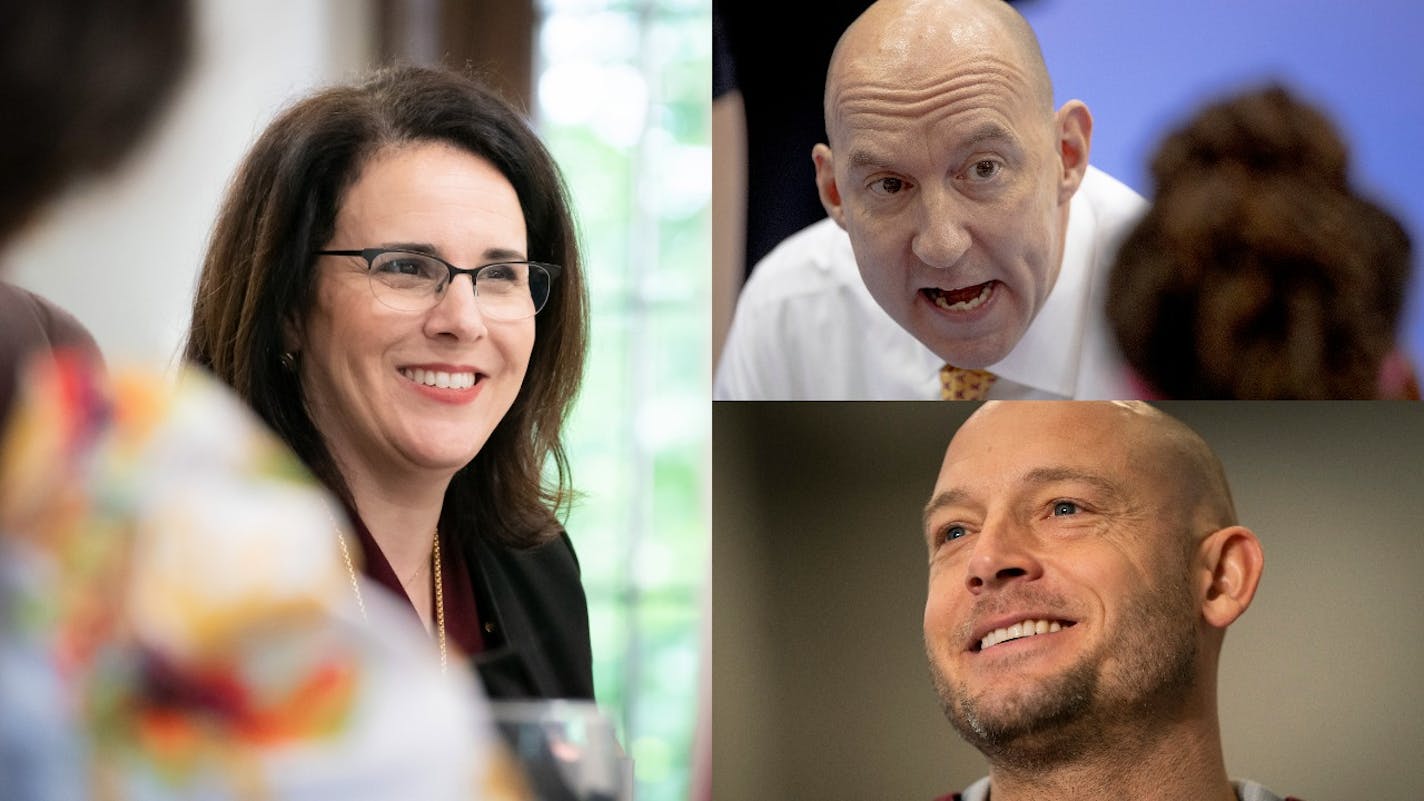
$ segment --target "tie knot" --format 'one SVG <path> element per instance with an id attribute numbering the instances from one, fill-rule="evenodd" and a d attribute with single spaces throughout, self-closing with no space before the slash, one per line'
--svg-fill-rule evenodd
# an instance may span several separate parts
<path id="1" fill-rule="evenodd" d="M 940 371 L 942 400 L 984 400 L 997 376 L 990 372 L 983 370 L 960 368 L 947 364 Z"/>

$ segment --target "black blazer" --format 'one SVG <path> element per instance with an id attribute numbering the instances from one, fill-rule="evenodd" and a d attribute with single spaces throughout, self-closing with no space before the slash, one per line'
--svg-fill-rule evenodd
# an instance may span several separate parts
<path id="1" fill-rule="evenodd" d="M 531 549 L 516 549 L 485 541 L 484 537 L 469 537 L 464 554 L 476 592 L 480 618 L 484 626 L 485 650 L 472 658 L 488 696 L 493 699 L 560 698 L 593 699 L 592 660 L 586 596 L 581 582 L 579 562 L 567 534 L 562 532 L 554 541 Z"/>

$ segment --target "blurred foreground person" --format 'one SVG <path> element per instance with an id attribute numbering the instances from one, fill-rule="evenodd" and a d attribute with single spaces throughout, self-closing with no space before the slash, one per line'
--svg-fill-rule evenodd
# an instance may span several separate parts
<path id="1" fill-rule="evenodd" d="M 224 387 L 199 373 L 185 374 L 175 389 L 157 375 L 102 376 L 89 348 L 47 348 L 86 338 L 71 332 L 41 303 L 16 295 L 44 339 L 0 341 L 20 373 L 0 429 L 0 799 L 19 801 L 86 799 L 281 799 L 501 798 L 486 747 L 492 731 L 485 705 L 469 675 L 442 673 L 437 652 L 383 595 L 369 593 L 363 610 L 352 599 L 352 576 L 331 517 L 339 508 L 286 448 Z M 72 181 L 110 168 L 139 139 L 177 83 L 192 47 L 189 6 L 181 0 L 21 0 L 0 10 L 0 101 L 24 118 L 0 131 L 0 246 Z M 122 269 L 122 253 L 104 259 L 104 269 Z"/>
<path id="2" fill-rule="evenodd" d="M 129 4 L 91 0 L 58 0 L 49 3 L 19 0 L 0 5 L 0 108 L 15 110 L 19 117 L 0 132 L 0 274 L 3 278 L 5 246 L 73 183 L 111 171 L 148 130 L 166 98 L 171 95 L 190 58 L 189 9 L 183 0 L 140 0 Z M 71 348 L 98 362 L 99 352 L 91 336 L 75 318 L 42 297 L 0 280 L 0 421 L 4 418 L 14 394 L 17 377 L 31 355 L 57 347 Z"/>
<path id="3" fill-rule="evenodd" d="M 1397 342 L 1400 318 L 1411 269 L 1411 242 L 1399 222 L 1379 206 L 1358 195 L 1348 183 L 1346 146 L 1326 117 L 1277 86 L 1210 105 L 1164 142 L 1152 164 L 1157 193 L 1150 210 L 1121 246 L 1110 281 L 1108 313 L 1123 353 L 1134 370 L 1144 397 L 1247 399 L 1356 399 L 1420 397 L 1413 369 Z"/>
<path id="4" fill-rule="evenodd" d="M 967 420 L 950 443 L 923 520 L 930 564 L 923 633 L 935 688 L 948 721 L 990 761 L 990 776 L 941 801 L 1113 799 L 1167 801 L 1281 801 L 1256 782 L 1227 780 L 1216 702 L 1217 669 L 1225 632 L 1251 605 L 1265 561 L 1256 534 L 1239 525 L 1222 466 L 1204 441 L 1182 423 L 1141 402 L 1061 403 L 1007 402 L 986 405 Z"/>
<path id="5" fill-rule="evenodd" d="M 102 364 L 102 356 L 92 334 L 72 315 L 41 296 L 0 279 L 0 420 L 4 420 L 9 410 L 20 374 L 35 355 L 58 349 L 65 349 L 80 353 L 96 365 Z"/>

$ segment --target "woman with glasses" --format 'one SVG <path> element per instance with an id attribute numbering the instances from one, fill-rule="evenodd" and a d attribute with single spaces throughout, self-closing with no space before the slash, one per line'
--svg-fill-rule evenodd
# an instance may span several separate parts
<path id="1" fill-rule="evenodd" d="M 217 220 L 198 285 L 185 357 L 213 371 L 259 413 L 348 508 L 353 538 L 333 520 L 332 535 L 350 558 L 351 591 L 362 600 L 358 571 L 407 600 L 448 662 L 463 654 L 474 662 L 491 697 L 593 697 L 587 609 L 575 553 L 556 516 L 572 494 L 560 431 L 581 379 L 587 331 L 585 287 L 565 187 L 548 152 L 513 108 L 473 79 L 445 70 L 407 67 L 380 71 L 361 84 L 324 90 L 285 110 L 259 139 L 237 173 Z"/>

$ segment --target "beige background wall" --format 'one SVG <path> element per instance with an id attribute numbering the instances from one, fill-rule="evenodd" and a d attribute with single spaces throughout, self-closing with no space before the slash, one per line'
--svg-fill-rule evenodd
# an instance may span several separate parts
<path id="1" fill-rule="evenodd" d="M 186 332 L 197 275 L 222 195 L 243 156 L 280 109 L 326 83 L 349 79 L 372 64 L 375 48 L 371 0 L 194 0 L 195 51 L 190 68 L 169 106 L 148 137 L 115 173 L 79 187 L 56 203 L 0 255 L 6 279 L 41 294 L 72 313 L 89 328 L 111 364 L 173 365 Z"/>
<path id="2" fill-rule="evenodd" d="M 718 404 L 714 407 L 714 797 L 720 801 L 924 799 L 964 786 L 987 771 L 981 756 L 957 739 L 933 700 L 920 639 L 926 576 L 918 519 L 949 438 L 970 408 L 952 404 Z M 1227 637 L 1220 680 L 1223 736 L 1229 772 L 1309 800 L 1424 798 L 1424 555 L 1424 408 L 1406 404 L 1202 403 L 1163 405 L 1201 433 L 1223 458 L 1243 522 L 1256 530 L 1266 548 L 1266 574 L 1253 606 Z"/>

